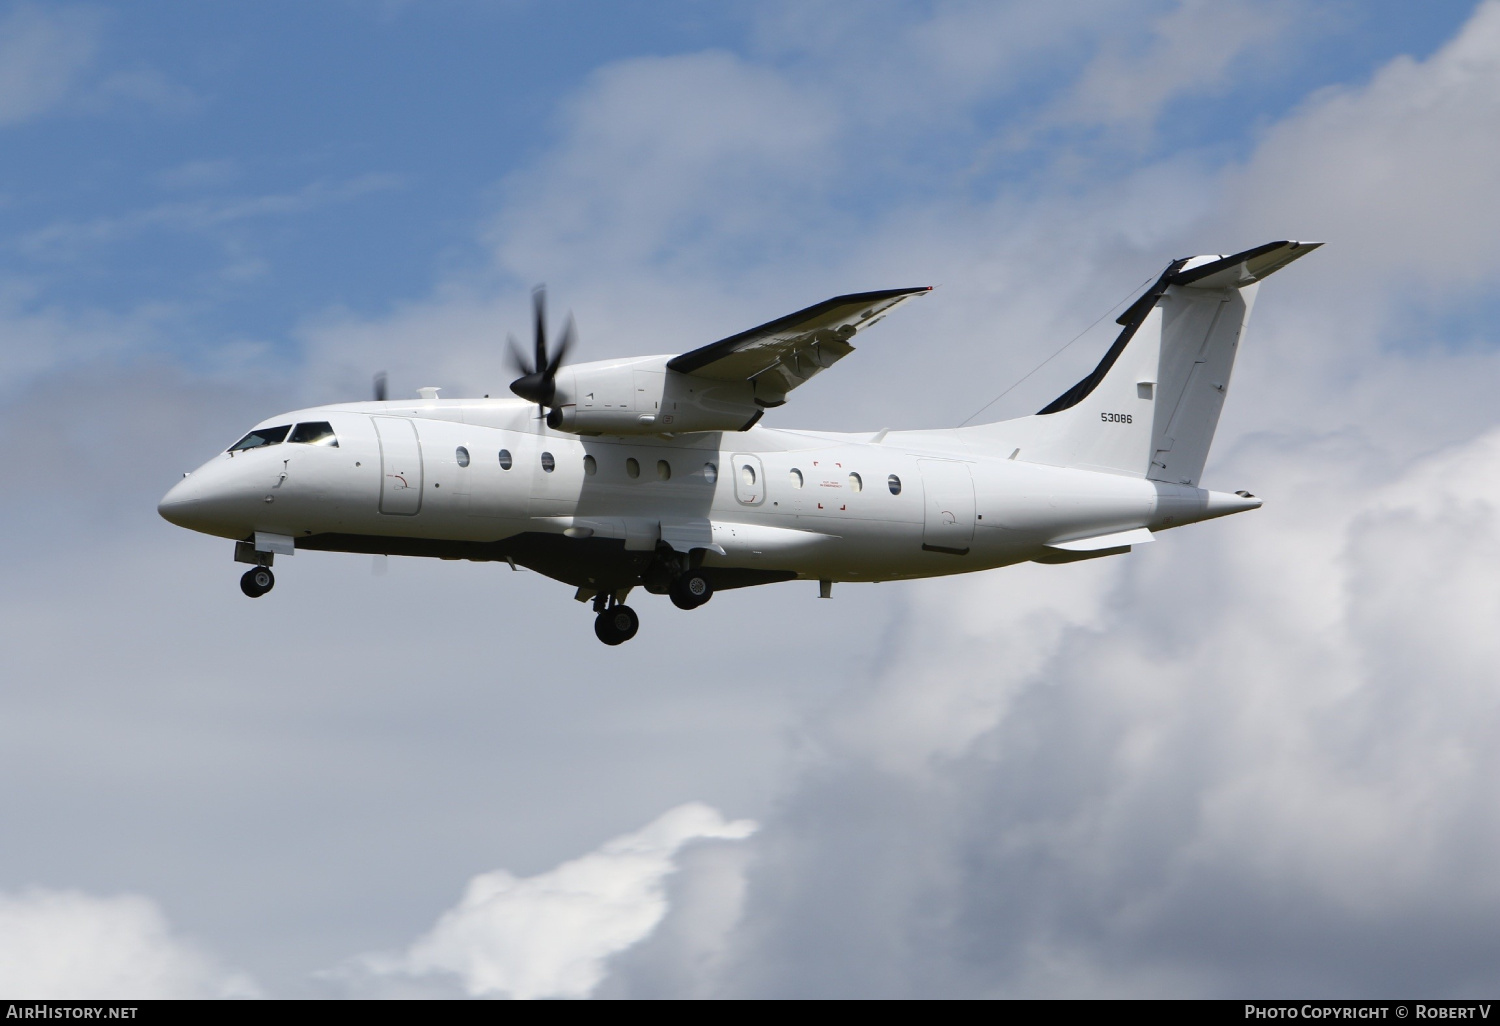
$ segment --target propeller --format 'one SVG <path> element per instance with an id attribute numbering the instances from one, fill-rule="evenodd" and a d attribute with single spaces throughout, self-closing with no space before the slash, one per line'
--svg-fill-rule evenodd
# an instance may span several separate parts
<path id="1" fill-rule="evenodd" d="M 373 393 L 374 401 L 379 402 L 383 402 L 387 400 L 387 387 L 388 381 L 386 372 L 382 371 L 374 375 L 373 384 Z"/>
<path id="2" fill-rule="evenodd" d="M 536 403 L 544 415 L 547 407 L 552 406 L 556 395 L 555 377 L 576 338 L 576 330 L 571 314 L 557 341 L 555 350 L 549 358 L 546 339 L 546 301 L 545 288 L 539 285 L 533 292 L 535 354 L 529 363 L 513 335 L 508 337 L 511 364 L 522 374 L 509 386 L 516 395 L 528 401 Z"/>

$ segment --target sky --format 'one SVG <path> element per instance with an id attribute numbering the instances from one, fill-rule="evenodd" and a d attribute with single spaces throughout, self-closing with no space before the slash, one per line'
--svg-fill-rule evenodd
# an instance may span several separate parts
<path id="1" fill-rule="evenodd" d="M 14 463 L 0 521 L 0 993 L 20 997 L 1458 997 L 1494 994 L 1499 971 L 1500 727 L 1500 341 L 1500 2 L 1200 2 L 542 3 L 468 0 L 102 5 L 0 1 L 0 434 Z M 1169 533 L 1128 556 L 919 582 L 840 586 L 826 603 L 806 581 L 727 593 L 692 614 L 643 600 L 638 638 L 606 649 L 566 586 L 501 566 L 310 552 L 285 562 L 274 595 L 247 602 L 227 543 L 166 525 L 154 505 L 175 480 L 275 412 L 365 396 L 381 370 L 398 397 L 430 384 L 461 397 L 505 388 L 504 334 L 525 332 L 532 284 L 578 318 L 578 359 L 684 351 L 840 293 L 933 284 L 765 422 L 829 430 L 938 427 L 1031 414 L 1091 368 L 1111 338 L 1108 315 L 1176 258 L 1288 238 L 1326 244 L 1262 286 L 1203 483 L 1262 496 L 1262 510 Z"/>

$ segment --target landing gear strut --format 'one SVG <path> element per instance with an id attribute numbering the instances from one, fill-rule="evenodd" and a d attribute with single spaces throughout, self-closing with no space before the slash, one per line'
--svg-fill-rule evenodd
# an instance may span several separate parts
<path id="1" fill-rule="evenodd" d="M 595 632 L 600 641 L 608 645 L 615 646 L 633 638 L 639 629 L 639 617 L 630 607 L 621 604 L 608 607 L 597 613 L 595 624 Z"/>
<path id="2" fill-rule="evenodd" d="M 265 566 L 257 566 L 245 573 L 240 580 L 240 586 L 243 593 L 248 597 L 257 598 L 269 592 L 274 586 L 275 581 L 274 576 L 270 568 Z"/>

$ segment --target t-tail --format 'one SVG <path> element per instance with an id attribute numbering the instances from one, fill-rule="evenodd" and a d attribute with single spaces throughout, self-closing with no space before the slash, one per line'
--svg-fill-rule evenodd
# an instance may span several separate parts
<path id="1" fill-rule="evenodd" d="M 1200 256 L 1176 260 L 1117 320 L 1124 328 L 1094 370 L 1032 417 L 978 427 L 976 431 L 993 433 L 997 444 L 1014 446 L 1013 456 L 1028 462 L 1124 474 L 1176 485 L 1197 486 L 1230 383 L 1235 356 L 1261 280 L 1322 244 L 1280 240 L 1229 256 Z"/>

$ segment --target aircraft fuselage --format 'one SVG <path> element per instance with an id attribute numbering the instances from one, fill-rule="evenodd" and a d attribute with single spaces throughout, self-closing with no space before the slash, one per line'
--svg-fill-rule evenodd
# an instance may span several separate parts
<path id="1" fill-rule="evenodd" d="M 262 422 L 268 428 L 312 422 L 330 423 L 337 446 L 282 442 L 219 455 L 179 482 L 161 502 L 162 515 L 181 526 L 240 541 L 267 535 L 292 540 L 297 548 L 511 561 L 535 568 L 588 592 L 612 592 L 636 586 L 656 555 L 673 551 L 718 577 L 718 589 L 778 580 L 875 581 L 964 573 L 1026 561 L 1061 562 L 1124 550 L 1124 544 L 1072 551 L 1057 544 L 1144 529 L 1154 531 L 1258 506 L 1257 500 L 1122 475 L 1034 464 L 1002 454 L 966 430 L 847 434 L 765 429 L 671 437 L 584 437 L 547 429 L 525 403 L 507 399 L 342 404 L 290 413 Z"/>

